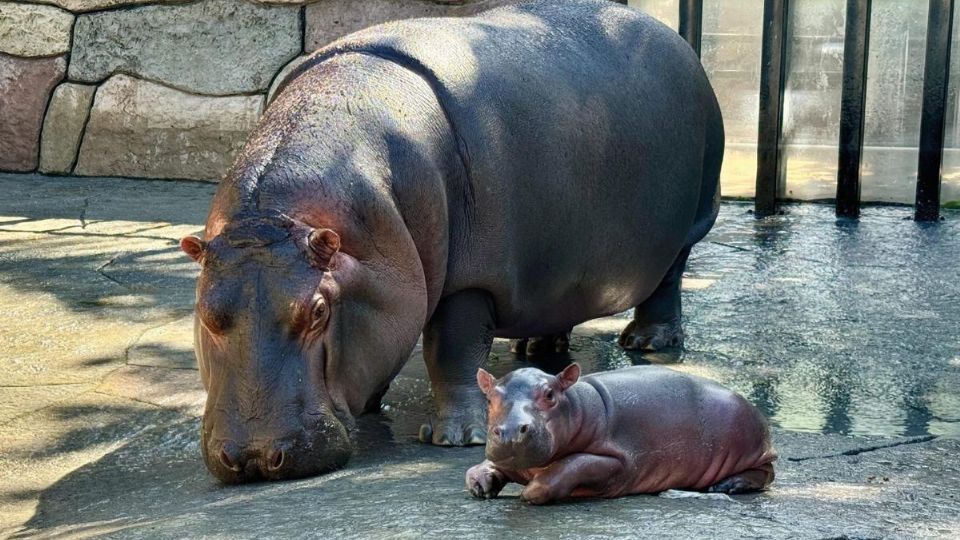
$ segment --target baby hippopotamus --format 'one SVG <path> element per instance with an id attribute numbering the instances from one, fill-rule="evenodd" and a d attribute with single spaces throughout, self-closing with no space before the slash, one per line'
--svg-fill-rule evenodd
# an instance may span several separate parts
<path id="1" fill-rule="evenodd" d="M 705 379 L 654 366 L 634 367 L 580 377 L 580 367 L 573 363 L 555 377 L 535 368 L 518 369 L 498 380 L 481 368 L 477 374 L 478 383 L 489 402 L 486 460 L 468 470 L 466 478 L 467 489 L 478 498 L 495 498 L 508 481 L 526 485 L 520 497 L 532 504 L 542 504 L 570 497 L 612 497 L 677 489 L 688 489 L 732 494 L 763 490 L 774 480 L 773 462 L 778 456 L 772 448 L 768 423 L 758 409 L 736 393 Z"/>

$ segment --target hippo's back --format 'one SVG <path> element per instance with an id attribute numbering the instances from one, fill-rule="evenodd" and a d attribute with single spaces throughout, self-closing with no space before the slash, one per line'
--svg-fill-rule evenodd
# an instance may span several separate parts
<path id="1" fill-rule="evenodd" d="M 451 242 L 445 294 L 471 288 L 490 291 L 496 305 L 499 335 L 523 336 L 565 327 L 638 304 L 654 290 L 681 249 L 700 238 L 694 232 L 712 224 L 723 137 L 719 108 L 696 54 L 674 31 L 642 13 L 605 0 L 533 1 L 490 11 L 476 17 L 406 20 L 375 27 L 350 35 L 315 54 L 299 71 L 339 53 L 360 53 L 391 60 L 419 74 L 430 83 L 445 113 L 460 152 L 464 174 L 449 180 L 447 199 Z M 716 172 L 705 175 L 704 164 L 712 151 Z M 580 307 L 557 311 L 557 305 Z"/>

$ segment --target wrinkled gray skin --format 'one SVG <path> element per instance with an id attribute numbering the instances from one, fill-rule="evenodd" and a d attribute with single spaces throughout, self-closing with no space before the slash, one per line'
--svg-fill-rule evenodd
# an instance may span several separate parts
<path id="1" fill-rule="evenodd" d="M 203 238 L 185 237 L 181 247 L 203 266 L 198 283 L 196 350 L 208 396 L 201 447 L 211 473 L 225 482 L 302 476 L 341 466 L 347 460 L 354 417 L 376 406 L 421 335 L 438 412 L 421 430 L 421 439 L 443 445 L 482 444 L 485 439 L 485 403 L 473 376 L 487 356 L 494 336 L 525 338 L 562 334 L 579 322 L 637 306 L 636 317 L 621 337 L 625 347 L 657 347 L 680 342 L 680 278 L 689 250 L 710 229 L 718 210 L 718 179 L 724 143 L 722 121 L 716 99 L 695 54 L 676 33 L 651 18 L 611 2 L 534 2 L 496 10 L 475 18 L 410 20 L 376 27 L 350 36 L 318 52 L 288 77 L 216 193 Z"/>
<path id="2" fill-rule="evenodd" d="M 735 494 L 765 489 L 774 479 L 773 461 L 778 457 L 772 446 L 767 421 L 757 408 L 738 395 L 710 381 L 656 366 L 634 367 L 581 377 L 579 365 L 573 364 L 554 377 L 532 367 L 514 371 L 498 381 L 481 368 L 477 374 L 477 383 L 489 401 L 488 437 L 485 461 L 466 471 L 466 488 L 477 498 L 495 498 L 508 481 L 526 485 L 520 497 L 533 504 L 543 504 L 571 497 L 612 497 L 677 489 L 688 489 Z"/>

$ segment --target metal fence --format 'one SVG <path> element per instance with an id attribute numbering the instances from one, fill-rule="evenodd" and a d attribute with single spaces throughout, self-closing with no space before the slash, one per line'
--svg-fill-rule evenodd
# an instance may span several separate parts
<path id="1" fill-rule="evenodd" d="M 957 147 L 960 136 L 947 134 L 948 120 L 953 131 L 960 130 L 956 92 L 949 87 L 955 0 L 930 0 L 925 22 L 921 19 L 924 0 L 758 0 L 728 4 L 735 16 L 717 17 L 722 0 L 618 0 L 651 12 L 673 26 L 704 57 L 728 121 L 728 161 L 725 165 L 725 181 L 737 175 L 734 195 L 748 194 L 742 180 L 755 159 L 756 174 L 752 192 L 758 218 L 777 213 L 779 203 L 793 195 L 786 178 L 805 175 L 819 177 L 819 187 L 799 186 L 804 198 L 833 199 L 838 216 L 858 217 L 864 172 L 881 177 L 886 168 L 909 171 L 896 181 L 914 180 L 912 192 L 916 220 L 939 220 L 945 140 Z M 908 202 L 902 184 L 896 196 L 879 194 L 873 185 L 870 199 Z M 752 78 L 748 58 L 752 47 L 760 47 L 758 74 Z M 719 23 L 721 27 L 704 31 L 704 4 Z M 871 40 L 871 23 L 881 26 L 875 44 Z M 872 79 L 868 79 L 870 65 L 880 68 Z M 753 84 L 753 96 L 739 90 Z M 829 159 L 837 166 L 824 166 Z M 877 54 L 871 60 L 871 45 Z M 872 12 L 877 3 L 881 12 Z M 904 161 L 917 165 L 911 169 Z M 829 190 L 831 197 L 821 197 Z"/>

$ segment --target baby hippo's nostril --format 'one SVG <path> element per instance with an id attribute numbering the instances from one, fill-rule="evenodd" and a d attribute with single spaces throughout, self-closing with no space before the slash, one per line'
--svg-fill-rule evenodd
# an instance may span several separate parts
<path id="1" fill-rule="evenodd" d="M 529 424 L 524 424 L 519 427 L 519 432 L 521 435 L 525 435 L 526 434 L 529 427 Z"/>
<path id="2" fill-rule="evenodd" d="M 221 463 L 225 468 L 234 472 L 240 472 L 240 467 L 236 453 L 231 450 L 234 450 L 226 445 L 224 445 L 219 452 L 219 459 Z"/>
<path id="3" fill-rule="evenodd" d="M 494 435 L 498 438 L 500 438 L 502 434 L 502 430 L 501 427 L 497 426 L 492 429 Z"/>
<path id="4" fill-rule="evenodd" d="M 275 472 L 281 469 L 283 465 L 285 456 L 283 450 L 280 448 L 275 448 L 269 452 L 267 456 L 267 467 L 270 472 Z"/>

